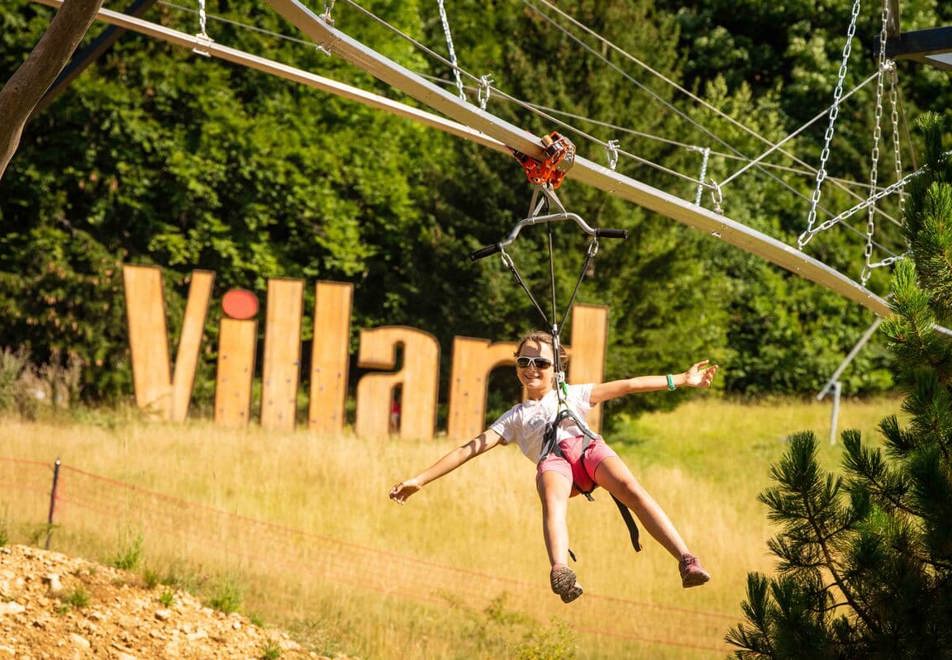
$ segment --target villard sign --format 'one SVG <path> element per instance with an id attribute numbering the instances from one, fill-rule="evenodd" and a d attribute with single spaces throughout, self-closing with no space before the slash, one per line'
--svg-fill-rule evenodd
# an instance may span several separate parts
<path id="1" fill-rule="evenodd" d="M 304 280 L 270 279 L 267 286 L 264 316 L 264 341 L 260 374 L 255 363 L 258 352 L 258 314 L 256 298 L 238 289 L 224 295 L 218 340 L 214 418 L 216 425 L 245 427 L 250 421 L 254 379 L 260 378 L 260 424 L 265 429 L 286 430 L 294 429 L 301 369 Z M 137 406 L 160 418 L 179 422 L 187 418 L 214 278 L 213 272 L 197 270 L 192 273 L 174 366 L 171 361 L 161 270 L 155 267 L 123 266 L 126 308 Z M 439 344 L 433 335 L 410 326 L 385 326 L 360 330 L 356 366 L 370 370 L 357 381 L 355 432 L 362 436 L 383 436 L 390 432 L 391 403 L 397 386 L 401 392 L 400 436 L 427 439 L 434 437 L 439 389 Z M 320 435 L 338 435 L 344 430 L 350 356 L 349 347 L 353 286 L 347 283 L 318 281 L 315 286 L 315 303 L 310 319 L 313 329 L 309 373 L 308 429 Z M 447 435 L 457 440 L 470 439 L 486 428 L 487 380 L 492 369 L 513 365 L 516 343 L 458 336 L 453 338 Z M 568 382 L 601 382 L 603 378 L 608 314 L 606 307 L 577 304 L 573 311 Z M 601 407 L 596 405 L 589 417 L 594 430 L 600 427 Z M 398 348 L 402 348 L 402 364 L 397 365 Z"/>

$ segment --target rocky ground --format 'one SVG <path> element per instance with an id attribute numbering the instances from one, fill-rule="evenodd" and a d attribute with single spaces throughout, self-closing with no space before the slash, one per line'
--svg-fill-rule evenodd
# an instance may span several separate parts
<path id="1" fill-rule="evenodd" d="M 305 650 L 285 633 L 260 628 L 239 614 L 228 614 L 205 607 L 191 594 L 160 585 L 150 589 L 143 585 L 141 578 L 126 572 L 56 553 L 25 546 L 0 547 L 0 658 L 108 658 L 118 660 L 131 660 L 135 658 L 267 658 L 322 658 L 318 654 Z"/>

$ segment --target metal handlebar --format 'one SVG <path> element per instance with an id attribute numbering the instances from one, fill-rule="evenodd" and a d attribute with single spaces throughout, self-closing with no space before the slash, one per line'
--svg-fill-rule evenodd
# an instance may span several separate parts
<path id="1" fill-rule="evenodd" d="M 470 259 L 475 261 L 499 252 L 514 241 L 524 227 L 534 225 L 557 221 L 568 220 L 574 221 L 586 234 L 594 237 L 626 239 L 630 236 L 627 229 L 592 228 L 578 215 L 574 213 L 560 212 L 551 214 L 533 216 L 519 221 L 507 237 L 499 242 L 479 249 L 470 254 Z"/>

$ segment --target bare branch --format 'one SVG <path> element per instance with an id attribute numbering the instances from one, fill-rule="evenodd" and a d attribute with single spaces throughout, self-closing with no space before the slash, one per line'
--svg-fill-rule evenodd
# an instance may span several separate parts
<path id="1" fill-rule="evenodd" d="M 20 143 L 20 138 L 34 108 L 61 71 L 85 34 L 102 4 L 102 0 L 66 0 L 27 59 L 17 70 L 0 91 L 0 150 L 0 179 Z"/>

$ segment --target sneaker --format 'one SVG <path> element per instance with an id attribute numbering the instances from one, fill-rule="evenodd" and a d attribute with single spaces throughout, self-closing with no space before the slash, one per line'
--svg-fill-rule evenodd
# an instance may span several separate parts
<path id="1" fill-rule="evenodd" d="M 552 568 L 550 575 L 550 583 L 553 592 L 559 595 L 564 603 L 568 603 L 573 601 L 583 594 L 583 589 L 576 579 L 575 573 L 567 566 L 561 565 L 557 565 Z"/>
<path id="2" fill-rule="evenodd" d="M 690 554 L 683 554 L 679 562 L 679 570 L 682 581 L 683 588 L 689 588 L 702 585 L 710 580 L 710 575 L 700 564 L 696 557 Z"/>

